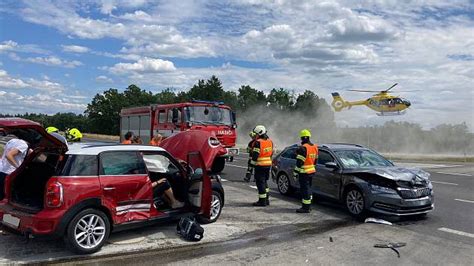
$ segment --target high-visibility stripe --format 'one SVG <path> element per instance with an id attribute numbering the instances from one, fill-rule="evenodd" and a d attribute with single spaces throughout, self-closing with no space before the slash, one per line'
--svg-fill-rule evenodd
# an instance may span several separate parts
<path id="1" fill-rule="evenodd" d="M 268 188 L 265 189 L 267 193 L 271 190 Z"/>
<path id="2" fill-rule="evenodd" d="M 311 204 L 311 199 L 308 200 L 302 199 L 302 203 L 305 204 Z"/>
<path id="3" fill-rule="evenodd" d="M 264 194 L 259 194 L 259 198 L 266 198 L 267 194 L 266 193 Z"/>
<path id="4" fill-rule="evenodd" d="M 256 152 L 260 152 L 260 148 L 253 148 L 253 151 Z"/>
<path id="5" fill-rule="evenodd" d="M 251 160 L 250 163 L 251 165 L 255 165 L 258 163 L 255 161 Z"/>
<path id="6" fill-rule="evenodd" d="M 301 155 L 297 155 L 296 159 L 298 159 L 304 161 L 306 160 L 306 157 Z"/>
<path id="7" fill-rule="evenodd" d="M 272 164 L 271 157 L 259 157 L 257 160 L 256 165 L 261 166 L 271 166 Z"/>

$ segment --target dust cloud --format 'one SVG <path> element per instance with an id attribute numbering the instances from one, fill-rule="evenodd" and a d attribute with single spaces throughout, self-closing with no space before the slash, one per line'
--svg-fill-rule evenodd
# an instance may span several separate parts
<path id="1" fill-rule="evenodd" d="M 312 141 L 316 143 L 350 143 L 362 145 L 383 153 L 393 154 L 424 155 L 443 156 L 443 155 L 474 156 L 474 134 L 469 131 L 465 123 L 454 125 L 443 124 L 429 130 L 422 129 L 420 125 L 412 123 L 389 121 L 380 126 L 350 127 L 338 127 L 334 122 L 334 115 L 332 111 L 324 109 L 314 114 L 304 114 L 299 112 L 282 110 L 260 106 L 248 110 L 238 115 L 238 145 L 245 147 L 250 140 L 248 133 L 258 124 L 266 126 L 269 137 L 273 140 L 276 150 L 281 150 L 287 146 L 300 142 L 299 131 L 306 128 L 312 130 Z"/>

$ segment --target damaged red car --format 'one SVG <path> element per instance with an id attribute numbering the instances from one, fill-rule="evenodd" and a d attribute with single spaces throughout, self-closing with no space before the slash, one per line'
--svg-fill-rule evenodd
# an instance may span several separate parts
<path id="1" fill-rule="evenodd" d="M 12 134 L 28 142 L 33 152 L 27 155 L 22 165 L 5 179 L 5 198 L 0 201 L 0 223 L 27 237 L 48 236 L 63 238 L 70 249 L 76 253 L 83 254 L 96 252 L 104 245 L 110 233 L 191 215 L 196 216 L 201 223 L 209 223 L 217 220 L 224 204 L 224 191 L 218 175 L 209 175 L 207 162 L 212 162 L 213 158 L 206 158 L 218 153 L 220 147 L 211 145 L 212 137 L 194 131 L 193 145 L 174 146 L 180 150 L 170 151 L 182 156 L 177 158 L 161 147 L 134 145 L 102 144 L 81 144 L 69 146 L 59 139 L 49 134 L 37 123 L 22 119 L 2 118 L 0 122 L 0 128 L 4 135 Z M 165 178 L 169 182 L 175 198 L 184 203 L 184 207 L 172 208 L 163 199 L 154 197 L 152 182 Z M 184 139 L 191 139 L 186 131 L 168 139 L 168 145 L 177 142 L 185 143 Z M 0 144 L 6 142 L 5 136 L 0 138 Z"/>

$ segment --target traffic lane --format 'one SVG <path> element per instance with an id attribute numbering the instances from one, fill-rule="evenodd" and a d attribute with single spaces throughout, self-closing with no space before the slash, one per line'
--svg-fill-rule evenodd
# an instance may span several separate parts
<path id="1" fill-rule="evenodd" d="M 467 202 L 457 201 L 454 199 L 469 199 L 473 196 L 470 195 L 473 188 L 472 180 L 468 177 L 464 176 L 458 176 L 461 180 L 457 186 L 450 185 L 446 185 L 442 183 L 434 183 L 435 191 L 435 210 L 427 215 L 427 219 L 412 217 L 399 218 L 393 217 L 379 216 L 411 230 L 428 234 L 433 234 L 446 239 L 450 239 L 467 243 L 473 243 L 473 239 L 469 236 L 438 230 L 442 228 L 446 228 L 469 234 L 473 233 L 472 224 L 474 220 L 472 209 L 473 205 Z M 231 163 L 227 165 L 222 177 L 230 181 L 244 183 L 244 179 L 248 158 L 241 156 Z M 336 213 L 341 217 L 349 217 L 342 205 L 322 199 L 317 199 L 316 205 L 312 208 L 321 208 L 323 212 L 332 213 Z M 440 174 L 434 172 L 431 179 L 436 182 L 453 181 L 452 175 Z M 299 201 L 297 194 L 292 197 L 280 196 L 275 183 L 269 180 L 269 186 L 273 196 L 277 195 L 290 200 Z M 454 167 L 449 170 L 455 172 L 456 168 Z M 429 169 L 429 164 L 422 164 L 425 166 Z M 458 167 L 465 167 L 465 165 L 455 166 Z M 437 169 L 430 169 L 436 172 Z M 254 183 L 250 183 L 249 185 L 254 185 Z"/>
<path id="2" fill-rule="evenodd" d="M 425 219 L 403 219 L 396 224 L 418 232 L 423 232 L 429 234 L 470 244 L 474 244 L 474 214 L 473 210 L 474 206 L 474 200 L 473 193 L 474 185 L 472 180 L 467 179 L 459 180 L 453 180 L 452 176 L 434 173 L 433 172 L 431 178 L 434 188 L 435 210 L 429 214 Z M 449 180 L 449 182 L 438 181 L 440 180 Z"/>

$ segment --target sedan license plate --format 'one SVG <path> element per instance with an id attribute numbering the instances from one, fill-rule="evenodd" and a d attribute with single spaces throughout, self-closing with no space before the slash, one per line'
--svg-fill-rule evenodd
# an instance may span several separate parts
<path id="1" fill-rule="evenodd" d="M 4 214 L 3 219 L 3 223 L 8 226 L 15 228 L 15 229 L 18 228 L 18 227 L 20 223 L 20 219 L 9 214 Z"/>

